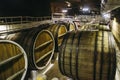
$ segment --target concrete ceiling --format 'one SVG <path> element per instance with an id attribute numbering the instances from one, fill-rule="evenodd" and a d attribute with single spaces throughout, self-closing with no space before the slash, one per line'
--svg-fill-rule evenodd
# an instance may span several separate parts
<path id="1" fill-rule="evenodd" d="M 77 14 L 75 15 L 86 14 L 100 14 L 100 10 L 101 0 L 51 0 L 54 2 L 59 4 L 62 3 L 66 3 L 64 4 L 69 3 L 71 4 L 71 6 L 67 8 L 66 6 L 65 8 L 69 9 L 68 14 L 68 15 L 72 15 Z M 86 7 L 87 9 L 88 7 L 90 11 L 85 13 L 81 10 Z M 56 5 L 55 8 L 60 7 L 60 6 Z M 62 8 L 63 6 L 61 4 Z M 54 10 L 53 12 L 55 12 Z"/>
<path id="2" fill-rule="evenodd" d="M 55 1 L 65 1 L 63 2 L 67 1 L 74 5 L 81 6 L 82 7 L 87 6 L 91 8 L 92 9 L 96 10 L 100 10 L 102 12 L 109 12 L 119 7 L 120 7 L 120 0 L 52 0 Z"/>
<path id="3" fill-rule="evenodd" d="M 90 9 L 94 9 L 98 10 L 96 9 L 100 10 L 101 0 L 53 0 L 51 1 L 55 1 L 58 2 L 56 1 L 65 2 L 66 1 L 71 3 L 72 5 L 76 5 L 80 7 L 85 7 L 86 6 L 92 8 Z"/>
<path id="4" fill-rule="evenodd" d="M 101 3 L 101 11 L 104 12 L 111 12 L 113 10 L 118 8 L 119 6 L 120 8 L 120 0 L 102 0 Z"/>

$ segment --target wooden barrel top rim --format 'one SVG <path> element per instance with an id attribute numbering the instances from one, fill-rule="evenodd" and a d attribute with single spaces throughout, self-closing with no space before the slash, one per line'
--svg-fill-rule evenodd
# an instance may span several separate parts
<path id="1" fill-rule="evenodd" d="M 24 67 L 25 70 L 22 76 L 21 80 L 24 80 L 26 73 L 27 73 L 28 63 L 26 52 L 24 50 L 20 45 L 13 41 L 7 40 L 0 40 L 0 44 L 2 42 L 7 43 L 11 43 L 19 47 L 22 52 L 24 55 L 23 54 L 25 61 L 25 69 Z"/>
<path id="2" fill-rule="evenodd" d="M 33 53 L 35 50 L 34 51 L 35 47 L 36 39 L 38 38 L 39 34 L 41 34 L 43 32 L 48 32 L 46 33 L 50 34 L 50 36 L 53 41 L 53 46 L 52 53 L 50 58 L 46 64 L 46 65 L 42 67 L 38 67 L 37 64 L 35 64 L 35 66 L 37 69 L 41 70 L 45 68 L 47 66 L 48 66 L 51 61 L 52 57 L 54 53 L 54 48 L 55 50 L 54 46 L 55 48 L 54 38 L 52 34 L 49 30 L 44 30 L 40 31 L 35 40 L 33 47 Z M 37 63 L 35 62 L 35 58 L 33 58 L 34 60 L 33 59 L 34 63 Z M 35 55 L 32 56 L 35 57 Z"/>

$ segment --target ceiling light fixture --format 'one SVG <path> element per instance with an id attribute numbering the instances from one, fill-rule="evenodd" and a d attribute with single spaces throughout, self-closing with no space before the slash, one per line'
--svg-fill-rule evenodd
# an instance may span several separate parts
<path id="1" fill-rule="evenodd" d="M 65 13 L 69 10 L 63 9 L 62 12 Z"/>
<path id="2" fill-rule="evenodd" d="M 89 8 L 85 7 L 81 10 L 85 12 L 86 12 L 90 10 Z"/>
<path id="3" fill-rule="evenodd" d="M 71 3 L 67 1 L 66 2 L 68 7 L 72 6 L 71 5 Z"/>

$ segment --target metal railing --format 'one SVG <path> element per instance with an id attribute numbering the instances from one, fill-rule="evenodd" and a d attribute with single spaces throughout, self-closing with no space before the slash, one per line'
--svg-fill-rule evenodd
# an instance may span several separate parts
<path id="1" fill-rule="evenodd" d="M 35 27 L 39 27 L 37 26 L 44 24 L 51 23 L 51 16 L 39 17 L 24 16 L 18 16 L 14 17 L 0 17 L 0 38 L 4 37 L 6 34 L 7 32 L 7 34 L 10 33 L 18 32 L 24 30 Z"/>
<path id="2" fill-rule="evenodd" d="M 51 16 L 40 17 L 36 17 L 26 16 L 18 16 L 14 17 L 0 17 L 0 24 L 19 24 L 33 22 L 42 21 L 47 20 L 51 20 Z"/>

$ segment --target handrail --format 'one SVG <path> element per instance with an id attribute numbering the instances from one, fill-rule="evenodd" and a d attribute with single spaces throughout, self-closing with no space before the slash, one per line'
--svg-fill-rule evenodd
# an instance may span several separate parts
<path id="1" fill-rule="evenodd" d="M 51 16 L 38 17 L 24 16 L 17 16 L 15 17 L 0 17 L 0 36 L 3 34 L 14 32 L 23 30 L 35 27 L 38 27 L 40 25 L 50 23 L 52 22 L 51 17 Z"/>
<path id="2" fill-rule="evenodd" d="M 46 20 L 51 20 L 51 16 L 38 17 L 24 16 L 15 16 L 13 17 L 0 17 L 0 24 L 20 24 L 25 23 L 34 22 Z"/>

